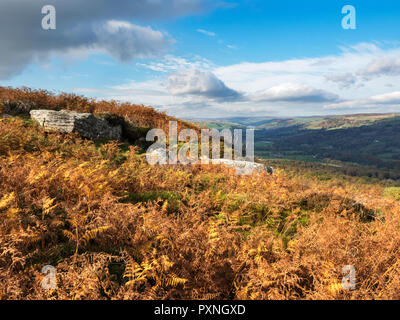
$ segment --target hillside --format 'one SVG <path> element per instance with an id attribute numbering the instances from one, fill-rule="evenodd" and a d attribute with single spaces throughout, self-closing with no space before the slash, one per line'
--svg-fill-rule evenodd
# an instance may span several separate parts
<path id="1" fill-rule="evenodd" d="M 237 176 L 233 169 L 213 165 L 203 166 L 150 166 L 138 152 L 138 147 L 113 141 L 99 142 L 84 140 L 73 134 L 47 133 L 31 121 L 20 117 L 0 119 L 0 299 L 400 299 L 400 261 L 398 251 L 400 240 L 400 221 L 399 186 L 389 181 L 365 181 L 339 174 L 333 171 L 276 163 L 277 172 L 273 175 L 262 173 L 249 176 Z M 45 265 L 53 265 L 57 271 L 57 285 L 55 290 L 44 290 L 41 285 L 43 278 L 41 271 Z M 344 290 L 341 285 L 345 265 L 355 266 L 357 290 Z M 157 119 L 137 120 L 143 123 L 159 123 Z M 81 108 L 74 104 L 69 108 Z"/>
<path id="2" fill-rule="evenodd" d="M 109 101 L 92 99 L 73 94 L 63 93 L 57 94 L 44 90 L 35 90 L 28 88 L 6 88 L 0 86 L 0 115 L 4 112 L 11 114 L 28 114 L 30 109 L 43 109 L 60 110 L 65 109 L 80 112 L 84 112 L 96 114 L 108 113 L 117 115 L 123 117 L 126 121 L 131 123 L 135 126 L 150 128 L 159 128 L 167 132 L 169 131 L 168 121 L 177 121 L 179 130 L 186 128 L 198 130 L 198 127 L 188 122 L 168 116 L 164 113 L 156 111 L 152 108 L 141 105 L 137 105 L 127 102 Z"/>
<path id="3" fill-rule="evenodd" d="M 229 123 L 233 129 L 239 126 L 249 126 L 255 128 L 255 154 L 259 157 L 269 159 L 286 159 L 327 163 L 336 161 L 336 165 L 347 168 L 351 166 L 352 175 L 362 174 L 360 175 L 379 176 L 394 179 L 400 179 L 400 114 L 361 114 L 355 115 L 320 117 L 277 119 L 236 118 L 226 122 L 222 120 L 217 121 L 220 127 L 227 127 Z M 216 120 L 202 123 L 208 127 L 215 127 Z"/>
<path id="4" fill-rule="evenodd" d="M 259 117 L 238 117 L 215 119 L 195 119 L 194 122 L 203 124 L 211 128 L 241 128 L 252 127 L 257 130 L 267 130 L 289 128 L 294 127 L 305 130 L 314 130 L 325 129 L 329 130 L 349 128 L 371 125 L 380 120 L 393 118 L 400 115 L 391 113 L 389 114 L 365 114 L 343 115 L 322 116 L 289 118 Z"/>

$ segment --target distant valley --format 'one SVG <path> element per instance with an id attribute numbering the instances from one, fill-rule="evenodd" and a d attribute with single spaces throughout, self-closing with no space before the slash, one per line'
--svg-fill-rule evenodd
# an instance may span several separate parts
<path id="1" fill-rule="evenodd" d="M 286 159 L 313 162 L 323 162 L 338 166 L 366 166 L 381 170 L 386 178 L 400 178 L 400 113 L 392 114 L 364 114 L 333 116 L 325 116 L 286 118 L 232 118 L 209 120 L 195 120 L 195 122 L 206 127 L 220 129 L 255 128 L 255 156 L 266 159 Z"/>

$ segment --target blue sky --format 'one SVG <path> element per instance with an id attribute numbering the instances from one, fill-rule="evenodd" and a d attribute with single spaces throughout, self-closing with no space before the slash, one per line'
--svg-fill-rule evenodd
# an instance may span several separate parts
<path id="1" fill-rule="evenodd" d="M 249 116 L 291 116 L 369 112 L 387 112 L 400 111 L 400 2 L 384 0 L 317 1 L 313 0 L 250 1 L 166 0 L 161 2 L 146 0 L 129 1 L 87 0 L 83 6 L 80 1 L 38 0 L 33 4 L 28 0 L 3 0 L 0 6 L 0 37 L 3 44 L 0 50 L 0 86 L 24 86 L 77 93 L 99 98 L 114 99 L 149 105 L 175 116 L 189 118 Z M 52 4 L 56 8 L 57 30 L 42 30 L 41 25 L 41 6 Z M 356 10 L 356 30 L 342 29 L 343 5 L 352 5 Z"/>

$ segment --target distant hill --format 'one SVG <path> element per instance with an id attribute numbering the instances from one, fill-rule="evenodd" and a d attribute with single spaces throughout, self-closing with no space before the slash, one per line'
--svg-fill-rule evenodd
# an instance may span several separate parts
<path id="1" fill-rule="evenodd" d="M 261 158 L 274 159 L 287 159 L 317 162 L 325 162 L 329 160 L 335 160 L 354 164 L 372 166 L 378 169 L 390 170 L 394 177 L 400 177 L 400 114 L 364 114 L 329 116 L 302 117 L 292 118 L 236 118 L 215 120 L 201 123 L 209 127 L 226 128 L 224 127 L 236 128 L 255 127 L 255 154 Z"/>
<path id="2" fill-rule="evenodd" d="M 224 128 L 240 128 L 253 127 L 256 129 L 275 129 L 293 127 L 295 126 L 304 129 L 339 129 L 364 126 L 365 125 L 371 125 L 377 121 L 400 116 L 400 113 L 390 113 L 386 114 L 364 114 L 342 115 L 320 116 L 285 118 L 263 117 L 243 117 L 221 118 L 209 120 L 210 119 L 200 119 L 192 120 L 192 122 L 201 124 L 210 128 L 215 128 L 219 129 Z"/>

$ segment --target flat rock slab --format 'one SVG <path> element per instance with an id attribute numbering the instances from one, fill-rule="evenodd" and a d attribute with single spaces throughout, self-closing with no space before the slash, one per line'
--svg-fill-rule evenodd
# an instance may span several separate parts
<path id="1" fill-rule="evenodd" d="M 258 172 L 259 173 L 266 172 L 270 174 L 274 174 L 274 170 L 273 168 L 260 163 L 253 162 L 249 161 L 240 160 L 218 159 L 210 159 L 209 161 L 213 164 L 221 164 L 227 167 L 231 167 L 236 168 L 237 171 L 243 175 L 250 174 L 254 171 Z"/>
<path id="2" fill-rule="evenodd" d="M 198 161 L 198 163 L 219 165 L 223 165 L 227 167 L 231 167 L 235 168 L 238 174 L 243 175 L 252 174 L 253 172 L 260 173 L 265 172 L 269 174 L 273 174 L 276 172 L 273 168 L 263 164 L 250 161 L 240 160 L 218 159 L 213 159 L 201 157 Z M 162 148 L 158 148 L 153 150 L 146 154 L 146 158 L 149 164 L 153 165 L 155 164 L 159 164 L 163 165 L 168 164 L 168 151 Z"/>
<path id="3" fill-rule="evenodd" d="M 31 118 L 39 123 L 45 130 L 56 131 L 67 133 L 76 132 L 83 138 L 91 139 L 106 138 L 116 140 L 121 140 L 122 134 L 122 127 L 119 125 L 112 125 L 107 120 L 99 118 L 90 113 L 83 113 L 67 110 L 56 111 L 50 110 L 32 110 L 30 112 Z"/>

